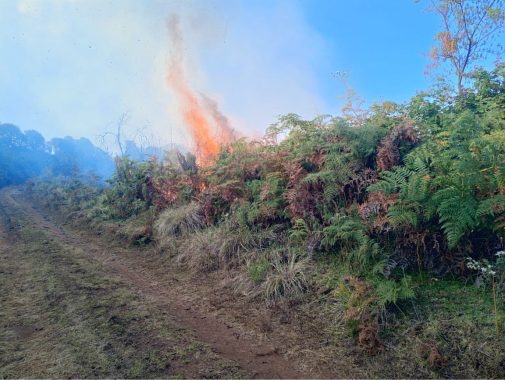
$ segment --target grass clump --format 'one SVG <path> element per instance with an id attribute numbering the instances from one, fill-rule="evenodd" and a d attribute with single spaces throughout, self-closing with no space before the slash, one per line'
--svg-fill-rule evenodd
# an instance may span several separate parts
<path id="1" fill-rule="evenodd" d="M 269 301 L 273 301 L 282 297 L 290 297 L 298 295 L 304 292 L 308 287 L 308 273 L 310 266 L 308 258 L 295 253 L 290 253 L 285 256 L 280 256 L 271 263 L 271 268 L 262 285 L 262 291 L 265 298 Z"/>
<path id="2" fill-rule="evenodd" d="M 216 253 L 216 245 L 218 232 L 216 227 L 210 227 L 206 229 L 195 231 L 190 238 L 182 239 L 175 242 L 174 255 L 177 263 L 195 273 L 207 273 L 219 269 L 219 259 Z"/>
<path id="3" fill-rule="evenodd" d="M 158 217 L 155 224 L 155 229 L 158 241 L 175 237 L 194 232 L 197 230 L 202 228 L 205 224 L 200 211 L 200 205 L 196 202 L 189 202 L 191 203 L 174 208 L 166 208 Z"/>

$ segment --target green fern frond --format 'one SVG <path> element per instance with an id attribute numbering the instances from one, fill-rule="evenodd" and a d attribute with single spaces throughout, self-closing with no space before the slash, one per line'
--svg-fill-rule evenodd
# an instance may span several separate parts
<path id="1" fill-rule="evenodd" d="M 476 212 L 476 216 L 479 217 L 487 216 L 488 215 L 493 217 L 505 212 L 505 195 L 498 194 L 490 198 L 484 200 L 480 202 Z"/>
<path id="2" fill-rule="evenodd" d="M 402 203 L 393 205 L 389 208 L 387 216 L 390 222 L 393 226 L 411 226 L 416 227 L 419 222 L 419 209 L 416 205 L 412 204 L 400 204 Z"/>
<path id="3" fill-rule="evenodd" d="M 378 303 L 381 308 L 385 308 L 387 304 L 391 303 L 396 304 L 399 300 L 403 300 L 413 298 L 415 295 L 414 290 L 412 285 L 412 281 L 410 276 L 404 276 L 401 281 L 387 280 L 381 279 L 375 283 L 375 288 L 377 293 L 378 299 Z"/>
<path id="4" fill-rule="evenodd" d="M 309 233 L 309 231 L 308 227 L 306 223 L 303 219 L 299 218 L 301 219 L 296 219 L 294 224 L 290 231 L 289 235 L 290 239 L 294 242 L 298 242 L 299 243 L 304 241 L 307 237 Z"/>
<path id="5" fill-rule="evenodd" d="M 406 167 L 396 167 L 391 171 L 383 172 L 379 181 L 373 184 L 368 187 L 368 192 L 382 192 L 387 195 L 390 194 L 395 193 L 406 187 L 408 182 L 408 178 L 412 175 L 412 171 Z"/>
<path id="6" fill-rule="evenodd" d="M 454 248 L 465 233 L 471 231 L 476 225 L 475 217 L 478 203 L 472 194 L 468 194 L 468 192 L 464 192 L 453 186 L 439 190 L 432 198 L 437 205 L 437 212 L 450 248 Z"/>
<path id="7" fill-rule="evenodd" d="M 481 219 L 487 216 L 494 218 L 492 224 L 490 227 L 494 230 L 498 230 L 504 226 L 505 214 L 505 195 L 499 194 L 484 200 L 479 203 L 476 213 L 476 218 Z"/>
<path id="8" fill-rule="evenodd" d="M 411 202 L 423 202 L 429 197 L 429 193 L 430 176 L 422 174 L 415 173 L 417 174 L 412 175 L 409 180 L 405 187 L 400 190 L 400 194 L 402 195 L 402 198 L 407 200 Z"/>

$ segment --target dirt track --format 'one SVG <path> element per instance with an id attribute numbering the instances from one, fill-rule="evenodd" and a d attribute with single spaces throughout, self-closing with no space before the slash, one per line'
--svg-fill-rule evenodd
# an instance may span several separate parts
<path id="1" fill-rule="evenodd" d="M 231 377 L 240 376 L 264 378 L 295 378 L 322 377 L 321 373 L 313 369 L 304 373 L 299 363 L 294 363 L 286 358 L 285 342 L 279 342 L 267 334 L 258 334 L 257 329 L 250 330 L 226 317 L 226 310 L 221 310 L 215 301 L 211 311 L 206 305 L 213 304 L 203 293 L 200 299 L 197 288 L 191 289 L 191 284 L 173 270 L 164 270 L 153 262 L 154 252 L 125 247 L 115 242 L 61 225 L 37 209 L 16 189 L 4 189 L 0 194 L 4 235 L 1 242 L 2 270 L 13 264 L 8 260 L 23 260 L 25 255 L 12 256 L 7 253 L 14 251 L 7 246 L 18 247 L 18 253 L 26 249 L 38 251 L 34 244 L 43 244 L 47 241 L 61 248 L 46 251 L 45 255 L 37 256 L 37 260 L 54 259 L 55 251 L 75 257 L 71 268 L 64 268 L 66 260 L 58 258 L 59 274 L 68 271 L 90 271 L 86 266 L 91 260 L 98 277 L 112 277 L 120 282 L 122 289 L 126 289 L 139 297 L 139 303 L 149 305 L 152 314 L 161 316 L 157 324 L 172 323 L 182 336 L 183 345 L 195 340 L 210 348 L 210 353 L 206 352 L 179 362 L 171 363 L 170 370 L 153 373 L 153 376 L 174 375 L 189 377 Z M 12 353 L 0 352 L 0 376 L 44 376 L 44 372 L 1 372 L 1 366 L 5 366 L 8 361 L 1 357 Z M 220 361 L 225 364 L 210 374 L 204 372 Z M 91 374 L 91 376 L 113 376 L 118 374 L 105 371 Z M 146 336 L 156 334 L 156 326 L 145 331 Z M 156 336 L 156 347 L 163 347 L 165 343 Z M 38 233 L 42 238 L 33 238 L 34 233 L 26 234 L 27 230 Z M 70 376 L 82 377 L 91 373 L 70 374 Z M 68 373 L 50 373 L 54 376 L 68 376 Z M 75 268 L 75 262 L 84 263 L 82 268 Z M 139 373 L 140 377 L 147 377 L 150 373 Z M 140 347 L 146 344 L 140 337 Z M 78 299 L 80 294 L 69 294 Z M 10 235 L 10 243 L 5 237 Z M 100 335 L 100 331 L 92 333 Z M 285 353 L 280 352 L 281 346 Z"/>

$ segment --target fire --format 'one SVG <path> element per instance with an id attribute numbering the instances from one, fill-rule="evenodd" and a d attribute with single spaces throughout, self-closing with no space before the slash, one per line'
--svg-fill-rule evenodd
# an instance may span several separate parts
<path id="1" fill-rule="evenodd" d="M 219 109 L 217 102 L 204 94 L 200 94 L 203 100 L 206 108 L 213 120 L 218 130 L 218 138 L 222 143 L 227 144 L 233 142 L 236 138 L 236 131 L 232 128 L 228 119 L 225 115 L 223 115 Z"/>
<path id="2" fill-rule="evenodd" d="M 185 74 L 183 42 L 178 17 L 174 15 L 169 19 L 168 26 L 173 48 L 170 64 L 168 68 L 167 83 L 174 92 L 179 102 L 182 119 L 189 131 L 195 144 L 197 159 L 199 163 L 204 165 L 212 162 L 219 152 L 219 142 L 226 145 L 235 139 L 235 133 L 228 120 L 219 110 L 218 104 L 214 100 L 203 94 L 198 97 L 196 92 L 192 89 L 187 80 Z"/>

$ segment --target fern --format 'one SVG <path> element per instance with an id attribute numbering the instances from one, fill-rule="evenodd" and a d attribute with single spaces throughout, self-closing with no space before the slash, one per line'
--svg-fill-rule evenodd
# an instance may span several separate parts
<path id="1" fill-rule="evenodd" d="M 382 192 L 387 195 L 398 192 L 402 189 L 406 187 L 408 183 L 408 178 L 412 175 L 412 171 L 406 167 L 396 167 L 391 171 L 386 171 L 381 174 L 381 178 L 377 183 L 373 184 L 368 187 L 368 192 Z"/>
<path id="2" fill-rule="evenodd" d="M 487 216 L 493 217 L 492 225 L 492 229 L 496 231 L 501 229 L 505 227 L 505 195 L 499 194 L 484 200 L 480 202 L 476 211 L 476 218 L 481 219 Z"/>
<path id="3" fill-rule="evenodd" d="M 349 265 L 359 272 L 367 271 L 379 257 L 381 250 L 378 243 L 369 237 L 367 227 L 356 217 L 337 213 L 331 220 L 331 224 L 323 229 L 323 237 L 322 244 L 328 248 L 339 248 Z"/>
<path id="4" fill-rule="evenodd" d="M 412 284 L 412 280 L 410 276 L 404 276 L 401 281 L 387 280 L 381 279 L 375 282 L 375 288 L 377 295 L 377 301 L 380 308 L 383 309 L 389 304 L 396 304 L 399 300 L 403 300 L 413 298 L 415 295 L 414 290 Z"/>
<path id="5" fill-rule="evenodd" d="M 420 211 L 418 206 L 414 204 L 403 204 L 399 203 L 394 205 L 389 208 L 387 216 L 390 222 L 393 226 L 409 226 L 416 227 L 419 222 L 419 217 Z"/>
<path id="6" fill-rule="evenodd" d="M 289 236 L 292 241 L 296 243 L 300 243 L 304 241 L 307 237 L 309 233 L 308 227 L 306 223 L 303 219 L 297 219 L 294 224 L 290 232 Z"/>
<path id="7" fill-rule="evenodd" d="M 438 190 L 433 197 L 433 201 L 437 204 L 437 210 L 440 222 L 445 233 L 450 248 L 454 248 L 465 233 L 476 226 L 476 221 L 475 217 L 478 203 L 472 195 L 460 190 L 453 186 Z"/>
<path id="8" fill-rule="evenodd" d="M 496 216 L 501 214 L 505 212 L 505 195 L 499 194 L 489 198 L 481 201 L 477 209 L 476 214 L 477 217 L 490 216 Z"/>

